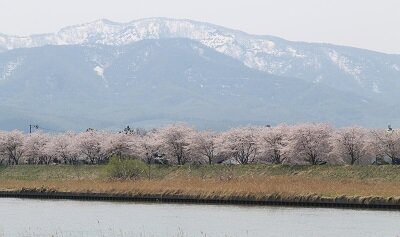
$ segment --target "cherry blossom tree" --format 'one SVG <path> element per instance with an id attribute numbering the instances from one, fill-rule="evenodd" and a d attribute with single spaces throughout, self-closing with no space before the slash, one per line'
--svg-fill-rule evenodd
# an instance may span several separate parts
<path id="1" fill-rule="evenodd" d="M 172 124 L 160 130 L 160 135 L 162 143 L 163 148 L 167 154 L 175 159 L 178 165 L 182 165 L 186 163 L 190 160 L 190 152 L 189 147 L 192 136 L 195 134 L 195 130 L 184 124 Z"/>
<path id="2" fill-rule="evenodd" d="M 376 130 L 372 131 L 373 145 L 375 149 L 375 155 L 380 156 L 386 156 L 391 159 L 391 163 L 394 164 L 399 164 L 400 162 L 400 130 L 394 130 L 390 129 L 392 130 Z"/>
<path id="3" fill-rule="evenodd" d="M 123 133 L 109 133 L 105 136 L 107 136 L 106 141 L 103 141 L 107 143 L 106 146 L 110 155 L 116 155 L 122 158 L 122 156 L 128 156 L 132 154 L 133 152 L 133 146 L 135 142 L 135 137 L 137 136 L 133 134 Z"/>
<path id="4" fill-rule="evenodd" d="M 4 159 L 8 165 L 18 165 L 22 156 L 24 152 L 24 136 L 22 132 L 20 131 L 15 130 L 11 132 L 0 132 L 0 156 L 2 161 L 2 163 Z"/>
<path id="5" fill-rule="evenodd" d="M 142 160 L 148 164 L 151 164 L 156 157 L 162 154 L 161 150 L 163 145 L 162 142 L 162 138 L 158 131 L 157 130 L 153 130 L 153 131 L 148 132 L 144 135 L 140 136 L 137 137 L 135 149 Z"/>
<path id="6" fill-rule="evenodd" d="M 73 133 L 69 132 L 62 134 L 53 135 L 50 140 L 47 144 L 45 148 L 47 154 L 52 157 L 65 164 L 77 164 L 78 160 L 78 156 L 76 147 L 77 141 L 77 135 Z"/>
<path id="7" fill-rule="evenodd" d="M 98 132 L 94 130 L 88 130 L 88 131 L 81 133 L 76 136 L 76 142 L 75 146 L 77 150 L 77 154 L 81 155 L 84 159 L 86 161 L 91 164 L 96 164 L 105 162 L 110 155 L 109 150 L 108 144 L 106 141 L 106 133 Z"/>
<path id="8" fill-rule="evenodd" d="M 219 137 L 218 142 L 220 151 L 227 156 L 235 159 L 238 163 L 243 164 L 247 164 L 255 162 L 257 157 L 259 148 L 258 143 L 258 129 L 254 127 L 244 127 L 242 128 L 234 128 L 221 134 Z"/>
<path id="9" fill-rule="evenodd" d="M 333 150 L 330 141 L 332 132 L 332 128 L 327 124 L 301 124 L 290 127 L 290 133 L 288 138 L 287 145 L 285 149 L 288 153 L 293 162 L 298 163 L 306 162 L 312 165 L 316 165 L 323 164 L 327 162 L 329 157 L 329 153 Z"/>
<path id="10" fill-rule="evenodd" d="M 287 159 L 287 154 L 285 154 L 285 148 L 287 144 L 288 138 L 288 127 L 284 125 L 280 125 L 276 127 L 265 127 L 260 129 L 259 133 L 259 137 L 260 153 L 267 159 L 265 160 L 274 164 L 280 164 L 284 163 Z"/>
<path id="11" fill-rule="evenodd" d="M 200 155 L 202 157 L 206 159 L 208 164 L 211 165 L 214 160 L 215 160 L 217 153 L 217 139 L 218 135 L 213 132 L 203 131 L 201 132 L 197 132 L 192 138 L 189 148 L 192 152 L 194 154 Z"/>
<path id="12" fill-rule="evenodd" d="M 40 132 L 36 132 L 26 136 L 26 138 L 24 142 L 24 150 L 25 150 L 24 154 L 25 162 L 29 164 L 49 164 L 52 160 L 52 155 L 47 152 L 46 147 L 49 142 L 51 139 L 50 135 Z"/>
<path id="13" fill-rule="evenodd" d="M 368 130 L 360 127 L 346 127 L 348 128 L 343 128 L 335 131 L 332 137 L 332 141 L 333 149 L 332 154 L 346 163 L 351 165 L 358 164 L 366 159 L 369 155 L 369 148 L 370 144 L 369 141 L 370 139 Z"/>

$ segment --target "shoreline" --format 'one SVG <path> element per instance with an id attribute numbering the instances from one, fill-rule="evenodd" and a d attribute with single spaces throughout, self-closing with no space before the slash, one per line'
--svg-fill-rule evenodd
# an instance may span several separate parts
<path id="1" fill-rule="evenodd" d="M 278 195 L 271 195 L 264 198 L 240 197 L 239 196 L 226 198 L 220 197 L 203 197 L 186 195 L 172 194 L 148 194 L 136 195 L 124 194 L 102 193 L 66 192 L 60 192 L 37 190 L 24 190 L 20 191 L 0 191 L 0 198 L 11 198 L 32 199 L 55 200 L 107 201 L 126 202 L 138 202 L 161 203 L 203 204 L 236 205 L 267 206 L 282 206 L 305 207 L 338 208 L 365 209 L 373 209 L 400 210 L 400 198 L 366 197 L 349 197 L 343 196 L 334 198 L 317 196 L 304 196 L 282 197 Z"/>
<path id="2" fill-rule="evenodd" d="M 162 203 L 191 203 L 239 205 L 258 205 L 312 207 L 352 208 L 361 209 L 383 209 L 400 210 L 400 167 L 394 166 L 282 166 L 260 165 L 238 166 L 153 166 L 151 179 L 145 174 L 133 179 L 117 179 L 111 178 L 107 166 L 16 166 L 0 167 L 0 197 L 48 199 L 59 199 L 104 201 L 130 201 Z"/>

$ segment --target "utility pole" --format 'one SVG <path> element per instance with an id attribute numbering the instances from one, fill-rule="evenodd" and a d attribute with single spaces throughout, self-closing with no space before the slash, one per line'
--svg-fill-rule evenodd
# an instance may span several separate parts
<path id="1" fill-rule="evenodd" d="M 35 124 L 37 125 L 29 125 L 29 132 L 31 135 L 32 131 L 32 128 L 39 129 L 39 125 Z"/>

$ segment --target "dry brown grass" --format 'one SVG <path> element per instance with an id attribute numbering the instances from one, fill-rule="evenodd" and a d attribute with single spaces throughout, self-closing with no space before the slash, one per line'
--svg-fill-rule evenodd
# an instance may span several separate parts
<path id="1" fill-rule="evenodd" d="M 284 197 L 316 196 L 325 197 L 338 197 L 342 196 L 353 197 L 400 197 L 400 183 L 395 183 L 354 180 L 328 180 L 324 179 L 283 176 L 276 176 L 272 177 L 258 177 L 236 178 L 229 180 L 205 179 L 197 178 L 174 178 L 155 180 L 145 180 L 145 179 L 133 181 L 99 180 L 94 179 L 64 181 L 62 180 L 1 180 L 0 185 L 0 190 L 15 190 L 43 188 L 44 189 L 65 192 L 104 193 L 141 195 L 158 194 L 175 194 L 193 196 L 207 198 L 253 197 L 251 198 L 259 199 L 273 195 L 277 195 Z"/>
<path id="2" fill-rule="evenodd" d="M 203 198 L 213 198 L 220 199 L 241 198 L 262 199 L 266 197 L 275 196 L 287 198 L 302 197 L 325 197 L 329 198 L 344 197 L 367 197 L 400 198 L 400 167 L 394 166 L 356 166 L 352 167 L 340 166 L 271 166 L 256 165 L 252 166 L 229 167 L 225 166 L 175 167 L 153 167 L 152 172 L 152 179 L 148 180 L 146 174 L 137 180 L 111 180 L 104 166 L 28 166 L 0 167 L 0 190 L 12 190 L 17 191 L 25 189 L 39 189 L 66 192 L 99 193 L 139 195 L 179 195 Z"/>

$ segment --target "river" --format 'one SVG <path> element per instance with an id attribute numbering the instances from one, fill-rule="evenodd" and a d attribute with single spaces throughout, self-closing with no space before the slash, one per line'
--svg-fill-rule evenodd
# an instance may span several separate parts
<path id="1" fill-rule="evenodd" d="M 267 207 L 251 206 L 164 204 L 78 201 L 58 200 L 39 200 L 0 198 L 0 237 L 43 237 L 47 236 L 62 237 L 76 236 L 83 237 L 190 237 L 248 237 L 289 236 L 320 237 L 324 236 L 341 237 L 354 236 L 366 237 L 373 236 L 400 237 L 400 211 L 361 210 L 316 208 Z"/>

